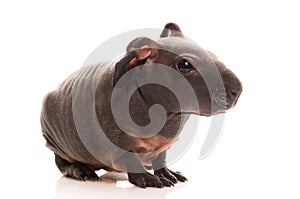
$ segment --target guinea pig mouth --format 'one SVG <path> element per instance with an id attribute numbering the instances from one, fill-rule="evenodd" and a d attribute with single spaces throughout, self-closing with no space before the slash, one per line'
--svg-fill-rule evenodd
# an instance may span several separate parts
<path id="1" fill-rule="evenodd" d="M 226 113 L 226 110 L 217 110 L 219 111 L 214 111 L 210 113 L 201 113 L 196 115 L 198 115 L 208 117 L 215 115 L 222 114 Z"/>
<path id="2" fill-rule="evenodd" d="M 226 110 L 219 110 L 217 111 L 212 115 L 220 114 L 222 114 L 226 113 Z"/>
<path id="3" fill-rule="evenodd" d="M 226 110 L 222 110 L 224 109 L 220 110 L 212 111 L 203 112 L 199 111 L 201 112 L 181 112 L 181 114 L 190 114 L 203 116 L 208 117 L 215 115 L 222 114 L 226 113 Z"/>

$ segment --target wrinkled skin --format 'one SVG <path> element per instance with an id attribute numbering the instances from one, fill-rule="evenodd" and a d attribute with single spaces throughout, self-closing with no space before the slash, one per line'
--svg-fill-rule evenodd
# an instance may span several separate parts
<path id="1" fill-rule="evenodd" d="M 178 136 L 190 114 L 194 114 L 208 116 L 224 112 L 235 105 L 242 90 L 240 81 L 213 53 L 203 50 L 198 46 L 185 40 L 177 24 L 168 23 L 161 35 L 161 39 L 156 42 L 144 37 L 133 40 L 127 47 L 127 54 L 117 62 L 102 63 L 82 68 L 67 78 L 57 89 L 46 96 L 43 103 L 41 118 L 42 131 L 47 143 L 47 147 L 54 152 L 56 165 L 64 175 L 79 180 L 99 180 L 95 171 L 101 169 L 109 171 L 127 171 L 129 181 L 133 184 L 142 188 L 172 186 L 179 181 L 183 182 L 187 180 L 181 173 L 169 170 L 166 165 L 166 150 L 177 140 Z M 129 111 L 133 121 L 140 126 L 146 126 L 150 121 L 148 110 L 154 104 L 160 104 L 166 109 L 166 122 L 162 129 L 153 136 L 144 138 L 138 136 L 142 133 L 135 128 L 127 127 L 137 136 L 131 136 L 118 127 L 114 119 L 111 108 L 111 98 L 113 90 L 118 84 L 119 79 L 130 70 L 135 69 L 146 64 L 150 69 L 148 73 L 155 73 L 155 64 L 163 64 L 181 73 L 178 67 L 178 63 L 182 58 L 186 58 L 192 63 L 195 70 L 181 74 L 191 85 L 199 102 L 193 103 L 187 99 L 184 107 L 180 107 L 179 102 L 171 91 L 159 85 L 151 84 L 142 86 L 134 92 L 130 99 Z M 95 85 L 95 103 L 94 108 L 97 120 L 102 128 L 105 135 L 114 145 L 126 152 L 120 153 L 108 147 L 105 142 L 101 140 L 97 143 L 97 158 L 87 148 L 81 139 L 75 117 L 79 117 L 84 129 L 89 129 L 83 121 L 90 121 L 89 113 L 78 116 L 74 115 L 74 95 L 89 97 L 90 81 Z M 211 74 L 216 72 L 211 65 L 215 65 L 222 81 L 215 79 Z M 167 72 L 162 77 L 171 83 L 177 83 Z M 204 75 L 212 82 L 212 88 L 208 89 L 205 82 Z M 145 165 L 151 166 L 154 171 L 154 175 L 146 171 Z M 81 94 L 75 93 L 74 88 L 82 86 Z M 136 83 L 139 88 L 139 81 L 137 77 Z M 219 89 L 222 84 L 224 89 Z"/>

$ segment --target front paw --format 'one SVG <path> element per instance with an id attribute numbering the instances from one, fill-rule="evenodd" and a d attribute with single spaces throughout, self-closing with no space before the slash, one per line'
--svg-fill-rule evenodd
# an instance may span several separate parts
<path id="1" fill-rule="evenodd" d="M 165 178 L 173 182 L 173 183 L 177 183 L 177 181 L 179 181 L 183 182 L 187 181 L 187 178 L 184 176 L 179 172 L 174 172 L 165 167 L 158 170 L 156 170 L 155 169 L 154 174 L 157 176 L 161 178 Z"/>
<path id="2" fill-rule="evenodd" d="M 142 188 L 151 187 L 162 188 L 165 186 L 169 187 L 174 185 L 173 184 L 173 183 L 167 179 L 161 179 L 157 176 L 151 174 L 147 172 L 145 173 L 128 173 L 129 182 L 137 186 Z"/>

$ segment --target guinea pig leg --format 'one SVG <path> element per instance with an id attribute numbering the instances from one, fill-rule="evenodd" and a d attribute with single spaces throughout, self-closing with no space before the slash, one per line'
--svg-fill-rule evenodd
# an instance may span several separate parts
<path id="1" fill-rule="evenodd" d="M 173 186 L 173 183 L 170 181 L 165 179 L 161 179 L 157 176 L 154 175 L 147 172 L 144 167 L 140 162 L 137 156 L 136 155 L 132 153 L 128 153 L 123 156 L 121 160 L 125 166 L 127 171 L 129 182 L 137 186 L 142 188 L 151 187 L 161 188 L 165 186 L 168 187 Z"/>
<path id="2" fill-rule="evenodd" d="M 180 172 L 174 172 L 168 169 L 166 165 L 166 151 L 160 153 L 157 158 L 153 161 L 152 165 L 154 170 L 154 174 L 159 177 L 161 178 L 165 178 L 173 182 L 173 183 L 177 183 L 177 181 L 179 181 L 183 182 L 187 181 L 187 178 L 183 176 Z"/>
<path id="3" fill-rule="evenodd" d="M 81 163 L 77 162 L 75 163 L 71 163 L 64 159 L 59 156 L 60 155 L 55 154 L 55 162 L 58 168 L 61 172 L 63 174 L 67 177 L 82 181 L 90 180 L 91 181 L 95 181 L 99 180 L 99 178 L 96 173 L 85 165 Z"/>

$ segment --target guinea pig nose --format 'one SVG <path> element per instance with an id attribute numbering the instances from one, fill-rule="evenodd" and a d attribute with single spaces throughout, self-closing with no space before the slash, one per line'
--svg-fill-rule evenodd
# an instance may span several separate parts
<path id="1" fill-rule="evenodd" d="M 228 94 L 231 96 L 229 96 L 231 103 L 231 104 L 235 104 L 235 100 L 236 102 L 239 96 L 238 92 L 236 91 L 232 91 Z"/>
<path id="2" fill-rule="evenodd" d="M 233 91 L 231 91 L 231 95 L 234 97 L 236 97 L 238 95 L 237 92 Z"/>
<path id="3" fill-rule="evenodd" d="M 229 93 L 228 91 L 230 102 L 230 106 L 234 106 L 237 102 L 240 95 L 242 91 L 242 87 L 241 84 L 237 84 L 237 85 L 230 89 Z"/>

